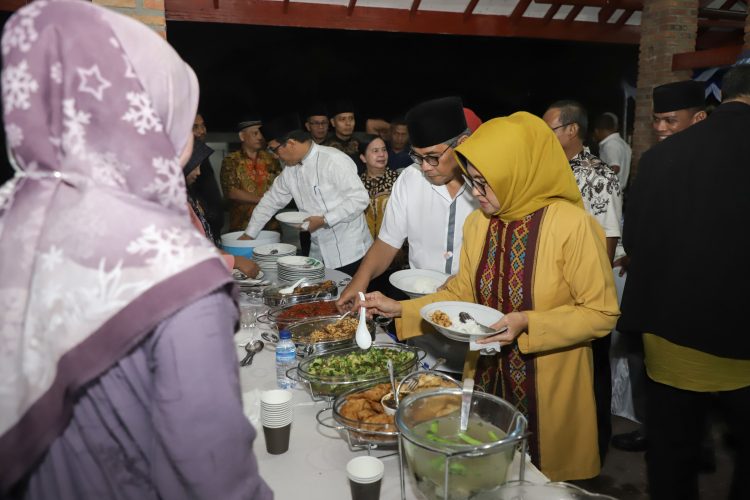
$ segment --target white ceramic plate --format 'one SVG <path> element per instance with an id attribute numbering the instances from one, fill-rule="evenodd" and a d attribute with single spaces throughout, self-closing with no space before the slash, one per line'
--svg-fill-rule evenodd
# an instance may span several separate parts
<path id="1" fill-rule="evenodd" d="M 299 271 L 316 270 L 324 268 L 323 262 L 313 258 L 301 256 L 286 256 L 278 259 L 278 264 L 280 268 L 286 268 L 291 271 Z"/>
<path id="2" fill-rule="evenodd" d="M 461 325 L 459 318 L 459 312 L 467 312 L 475 319 L 477 323 L 487 326 L 494 324 L 502 318 L 504 314 L 497 310 L 489 307 L 473 303 L 452 301 L 443 301 L 429 304 L 421 308 L 420 313 L 421 317 L 433 326 L 441 333 L 447 337 L 457 341 L 468 342 L 489 335 L 494 335 L 494 333 L 468 333 L 460 329 L 456 329 L 456 325 Z M 432 314 L 438 310 L 442 311 L 450 317 L 453 324 L 452 328 L 438 325 L 432 321 Z"/>
<path id="3" fill-rule="evenodd" d="M 259 283 L 263 280 L 264 274 L 263 270 L 259 270 L 258 275 L 254 278 L 250 278 L 243 280 L 239 279 L 237 274 L 238 270 L 234 269 L 233 272 L 233 276 L 236 283 L 240 284 L 244 284 L 251 285 Z"/>
<path id="4" fill-rule="evenodd" d="M 305 219 L 307 219 L 311 215 L 301 212 L 281 212 L 274 217 L 280 222 L 291 226 L 297 228 L 301 226 Z"/>
<path id="5" fill-rule="evenodd" d="M 296 248 L 294 245 L 283 243 L 272 243 L 255 247 L 253 251 L 253 257 L 262 259 L 265 258 L 276 259 L 283 256 L 294 255 L 296 252 Z M 270 253 L 275 250 L 278 252 L 274 254 Z"/>
<path id="6" fill-rule="evenodd" d="M 450 275 L 430 270 L 406 269 L 394 273 L 388 278 L 391 284 L 405 293 L 411 298 L 417 298 L 427 294 L 436 292 L 438 287 L 443 285 L 446 280 Z"/>

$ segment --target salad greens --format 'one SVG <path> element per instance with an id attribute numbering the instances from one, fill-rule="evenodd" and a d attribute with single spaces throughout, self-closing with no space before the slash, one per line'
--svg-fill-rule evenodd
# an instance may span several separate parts
<path id="1" fill-rule="evenodd" d="M 396 368 L 414 360 L 415 353 L 408 351 L 374 347 L 364 351 L 357 351 L 346 354 L 333 354 L 317 358 L 311 362 L 307 368 L 308 373 L 316 376 L 351 377 L 387 374 L 387 360 L 391 359 Z"/>

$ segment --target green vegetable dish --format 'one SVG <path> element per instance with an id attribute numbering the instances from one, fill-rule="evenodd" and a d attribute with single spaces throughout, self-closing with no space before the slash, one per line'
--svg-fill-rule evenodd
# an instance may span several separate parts
<path id="1" fill-rule="evenodd" d="M 345 354 L 323 356 L 313 360 L 307 368 L 308 374 L 320 377 L 341 377 L 352 378 L 381 375 L 387 375 L 387 360 L 391 359 L 396 369 L 415 360 L 415 352 L 392 349 L 380 348 L 372 348 L 364 351 L 356 351 Z"/>

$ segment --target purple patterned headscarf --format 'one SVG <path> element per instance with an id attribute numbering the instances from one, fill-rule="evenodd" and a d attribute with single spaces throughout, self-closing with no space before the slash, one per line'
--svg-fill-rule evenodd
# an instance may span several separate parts
<path id="1" fill-rule="evenodd" d="M 138 22 L 104 8 L 76 0 L 37 0 L 14 14 L 6 24 L 1 41 L 3 121 L 16 177 L 0 188 L 0 426 L 0 496 L 25 473 L 67 425 L 77 390 L 106 371 L 167 317 L 189 303 L 232 280 L 213 246 L 193 228 L 187 210 L 185 186 L 179 159 L 190 139 L 199 90 L 194 73 L 159 36 Z"/>

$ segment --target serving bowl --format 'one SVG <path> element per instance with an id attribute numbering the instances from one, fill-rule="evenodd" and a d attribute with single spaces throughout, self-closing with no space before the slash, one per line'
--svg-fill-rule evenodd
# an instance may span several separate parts
<path id="1" fill-rule="evenodd" d="M 336 298 L 338 295 L 338 285 L 329 279 L 328 282 L 324 281 L 304 281 L 298 285 L 298 288 L 320 285 L 317 290 L 306 292 L 303 290 L 289 294 L 283 294 L 279 293 L 281 289 L 286 288 L 286 285 L 267 287 L 263 290 L 263 300 L 265 304 L 272 307 L 289 305 L 316 300 Z"/>
<path id="2" fill-rule="evenodd" d="M 268 310 L 266 314 L 262 315 L 257 319 L 262 323 L 275 325 L 280 330 L 288 327 L 293 324 L 304 320 L 335 316 L 339 315 L 335 298 L 323 299 L 316 298 L 312 299 L 299 300 L 295 303 L 279 305 Z"/>
<path id="3" fill-rule="evenodd" d="M 311 334 L 316 330 L 320 330 L 329 325 L 334 324 L 342 319 L 343 315 L 332 315 L 323 317 L 303 320 L 295 323 L 286 328 L 292 333 L 292 339 L 297 347 L 297 356 L 303 358 L 311 355 L 323 353 L 343 348 L 351 347 L 354 342 L 354 330 L 348 338 L 314 341 L 310 339 Z M 376 325 L 372 320 L 366 322 L 368 329 L 374 337 Z"/>
<path id="4" fill-rule="evenodd" d="M 305 357 L 294 370 L 290 370 L 290 376 L 295 377 L 307 386 L 313 399 L 333 398 L 351 389 L 373 383 L 387 381 L 389 377 L 386 359 L 393 359 L 395 376 L 402 377 L 413 371 L 426 354 L 422 350 L 401 344 L 389 343 L 373 343 L 371 349 L 363 350 L 358 347 L 345 348 Z"/>
<path id="5" fill-rule="evenodd" d="M 251 258 L 254 252 L 254 248 L 268 244 L 279 243 L 281 236 L 279 232 L 262 230 L 256 239 L 250 240 L 238 240 L 245 232 L 241 231 L 232 232 L 221 235 L 222 248 L 227 252 L 233 255 Z"/>

